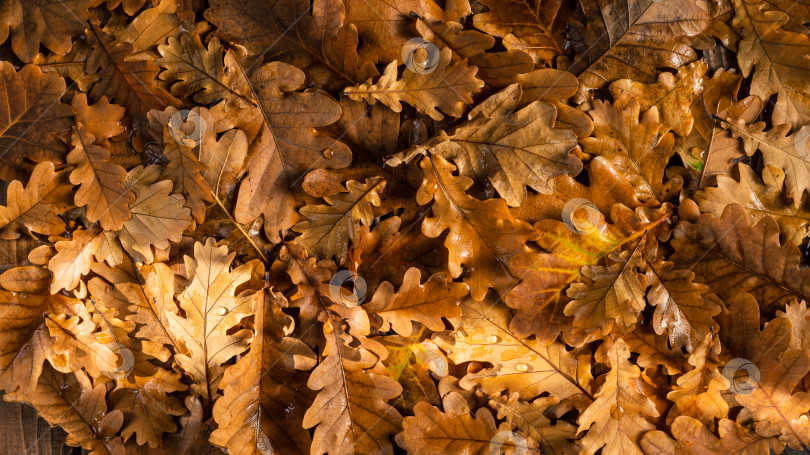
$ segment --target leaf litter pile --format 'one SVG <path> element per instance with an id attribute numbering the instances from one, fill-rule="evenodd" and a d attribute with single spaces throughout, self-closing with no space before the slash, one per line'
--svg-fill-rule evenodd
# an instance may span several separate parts
<path id="1" fill-rule="evenodd" d="M 425 454 L 507 455 L 764 454 L 810 447 L 810 272 L 807 267 L 810 218 L 810 5 L 799 0 L 479 0 L 5 0 L 0 3 L 0 172 L 5 200 L 0 210 L 0 387 L 9 401 L 26 402 L 90 454 Z"/>

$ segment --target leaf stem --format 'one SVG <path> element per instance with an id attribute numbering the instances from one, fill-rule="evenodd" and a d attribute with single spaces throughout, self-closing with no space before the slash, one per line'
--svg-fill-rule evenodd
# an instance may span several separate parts
<path id="1" fill-rule="evenodd" d="M 265 264 L 265 265 L 269 266 L 270 264 L 267 258 L 256 243 L 252 240 L 250 236 L 238 222 L 233 218 L 228 210 L 222 202 L 214 192 L 211 192 L 212 197 L 216 203 L 222 210 L 227 216 L 234 226 L 235 225 L 240 232 L 255 250 Z"/>

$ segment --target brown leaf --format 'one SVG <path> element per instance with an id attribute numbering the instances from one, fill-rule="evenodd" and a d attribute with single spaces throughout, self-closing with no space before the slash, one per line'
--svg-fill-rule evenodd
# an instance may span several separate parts
<path id="1" fill-rule="evenodd" d="M 11 43 L 15 54 L 24 62 L 30 62 L 39 50 L 40 43 L 56 54 L 65 54 L 71 49 L 71 38 L 80 35 L 84 29 L 86 20 L 90 17 L 88 9 L 92 0 L 11 0 L 4 5 L 0 18 L 0 42 L 4 42 L 11 34 Z"/>
<path id="2" fill-rule="evenodd" d="M 390 283 L 384 282 L 378 287 L 372 299 L 363 306 L 367 312 L 377 313 L 383 320 L 382 332 L 391 329 L 403 336 L 410 336 L 413 331 L 412 320 L 421 323 L 434 332 L 445 329 L 441 317 L 455 318 L 461 315 L 461 310 L 458 306 L 459 301 L 468 294 L 468 290 L 465 284 L 450 282 L 444 274 L 431 275 L 424 284 L 420 284 L 421 276 L 419 269 L 411 268 L 405 272 L 402 285 L 396 293 Z"/>
<path id="3" fill-rule="evenodd" d="M 258 334 L 251 344 L 249 353 L 227 369 L 219 386 L 223 391 L 223 395 L 215 404 L 213 410 L 214 418 L 220 427 L 211 434 L 211 442 L 229 450 L 232 455 L 249 455 L 262 453 L 295 454 L 307 455 L 311 439 L 308 431 L 302 429 L 302 422 L 305 409 L 311 405 L 313 397 L 305 387 L 306 375 L 300 371 L 312 369 L 316 363 L 315 354 L 300 340 L 285 335 L 292 331 L 292 319 L 280 311 L 280 301 L 286 307 L 286 299 L 280 294 L 270 292 L 269 302 L 255 301 L 260 305 L 256 314 L 256 327 Z"/>
<path id="4" fill-rule="evenodd" d="M 104 398 L 106 389 L 103 384 L 92 386 L 88 377 L 82 372 L 62 374 L 46 366 L 33 394 L 25 394 L 18 392 L 7 394 L 5 398 L 12 401 L 29 401 L 43 417 L 53 425 L 60 425 L 68 434 L 66 445 L 79 446 L 89 451 L 90 455 L 123 455 L 125 452 L 121 437 L 116 435 L 122 424 L 123 416 L 120 411 L 109 411 Z"/>
<path id="5" fill-rule="evenodd" d="M 94 144 L 95 138 L 82 125 L 77 125 L 72 134 L 72 140 L 73 148 L 67 158 L 67 162 L 76 167 L 70 174 L 70 182 L 80 188 L 75 192 L 74 203 L 80 207 L 86 206 L 86 217 L 93 222 L 98 221 L 102 228 L 109 230 L 119 230 L 132 216 L 128 205 L 135 201 L 135 196 L 123 186 L 123 182 L 126 177 L 126 171 L 120 166 L 109 162 L 109 153 L 105 147 Z"/>
<path id="6" fill-rule="evenodd" d="M 11 240 L 19 238 L 21 234 L 34 232 L 45 235 L 58 235 L 63 233 L 65 229 L 65 222 L 58 216 L 74 206 L 71 198 L 72 188 L 67 178 L 69 172 L 65 171 L 55 172 L 53 162 L 42 162 L 35 167 L 25 189 L 20 181 L 14 181 L 8 186 L 6 198 L 6 206 L 0 206 L 0 237 Z"/>
<path id="7" fill-rule="evenodd" d="M 179 242 L 183 231 L 192 224 L 192 219 L 188 208 L 183 207 L 184 199 L 181 195 L 171 194 L 172 182 L 165 180 L 157 181 L 161 171 L 160 166 L 152 165 L 146 168 L 139 166 L 130 170 L 123 185 L 135 193 L 135 201 L 129 206 L 133 217 L 125 222 L 118 236 L 124 249 L 139 262 L 152 263 L 154 259 L 152 248 L 165 249 L 170 247 L 170 242 Z"/>
<path id="8" fill-rule="evenodd" d="M 217 396 L 216 391 L 225 369 L 223 363 L 245 350 L 252 335 L 251 330 L 243 329 L 228 334 L 243 318 L 252 314 L 254 300 L 263 295 L 246 290 L 236 295 L 237 288 L 250 279 L 254 263 L 245 264 L 229 271 L 234 255 L 224 246 L 217 247 L 213 239 L 208 239 L 204 245 L 198 241 L 194 245 L 194 258 L 184 256 L 186 268 L 191 283 L 179 293 L 179 307 L 185 311 L 185 318 L 167 308 L 163 308 L 173 338 L 186 348 L 174 357 L 180 366 L 193 380 L 192 389 L 207 403 L 213 402 Z"/>
<path id="9" fill-rule="evenodd" d="M 799 268 L 800 256 L 799 250 L 791 243 L 781 244 L 779 240 L 779 229 L 775 221 L 769 217 L 763 218 L 754 226 L 749 225 L 748 215 L 742 207 L 733 204 L 726 207 L 720 219 L 708 214 L 701 215 L 695 223 L 683 222 L 676 227 L 672 243 L 676 253 L 670 258 L 678 269 L 690 269 L 695 273 L 697 282 L 707 284 L 710 291 L 725 301 L 739 293 L 750 293 L 763 305 L 762 312 L 768 314 L 782 303 L 795 299 L 810 300 L 810 271 Z"/>
<path id="10" fill-rule="evenodd" d="M 203 45 L 198 34 L 182 33 L 179 38 L 171 36 L 166 43 L 158 46 L 161 57 L 154 62 L 165 69 L 160 74 L 161 79 L 167 81 L 175 81 L 171 87 L 171 91 L 177 96 L 192 96 L 195 101 L 202 104 L 209 104 L 220 100 L 231 90 L 229 86 L 231 82 L 225 73 L 223 62 L 223 49 L 219 39 L 215 37 L 209 41 L 207 50 Z"/>
<path id="11" fill-rule="evenodd" d="M 301 208 L 300 212 L 307 219 L 293 226 L 293 230 L 304 234 L 295 240 L 306 248 L 314 256 L 324 259 L 337 258 L 338 265 L 344 263 L 348 253 L 349 239 L 356 246 L 360 241 L 360 225 L 370 226 L 373 220 L 372 206 L 380 206 L 380 193 L 385 189 L 386 179 L 372 178 L 363 183 L 352 180 L 346 182 L 346 192 L 342 192 L 332 196 L 324 198 L 329 205 L 307 205 Z"/>
<path id="12" fill-rule="evenodd" d="M 59 75 L 43 73 L 34 65 L 27 65 L 17 72 L 9 62 L 3 62 L 0 66 L 0 77 L 3 81 L 3 87 L 0 91 L 0 98 L 5 100 L 6 105 L 4 119 L 0 121 L 0 145 L 5 151 L 0 162 L 0 179 L 26 181 L 33 166 L 29 160 L 40 162 L 49 160 L 58 163 L 63 163 L 67 149 L 57 135 L 67 133 L 73 124 L 73 113 L 69 106 L 59 101 L 65 92 L 65 82 Z"/>
<path id="13" fill-rule="evenodd" d="M 469 286 L 472 297 L 477 300 L 482 300 L 490 287 L 495 289 L 502 295 L 516 282 L 507 269 L 508 260 L 514 255 L 526 252 L 525 243 L 532 230 L 529 225 L 512 217 L 503 199 L 478 200 L 465 192 L 472 184 L 472 179 L 462 176 L 452 176 L 453 166 L 442 157 L 429 155 L 420 161 L 424 176 L 422 184 L 417 195 L 417 202 L 424 205 L 432 201 L 432 216 L 425 218 L 422 224 L 422 232 L 429 237 L 437 237 L 449 229 L 445 244 L 450 253 L 448 267 L 451 277 L 460 277 L 465 266 L 470 271 L 464 275 L 464 282 Z"/>
<path id="14" fill-rule="evenodd" d="M 689 108 L 702 90 L 702 78 L 708 66 L 700 60 L 679 68 L 677 75 L 666 72 L 659 73 L 657 82 L 650 84 L 641 84 L 628 79 L 624 79 L 611 83 L 610 89 L 618 107 L 626 106 L 632 98 L 638 101 L 643 112 L 654 106 L 659 110 L 663 131 L 671 130 L 676 134 L 685 138 L 691 131 L 694 119 Z"/>
<path id="15" fill-rule="evenodd" d="M 810 63 L 806 59 L 792 57 L 796 55 L 806 55 L 810 50 L 810 38 L 806 35 L 783 30 L 781 26 L 788 22 L 789 15 L 780 11 L 761 11 L 767 3 L 756 0 L 734 0 L 735 17 L 732 23 L 736 28 L 741 30 L 744 37 L 739 44 L 738 62 L 744 76 L 754 75 L 751 84 L 751 94 L 766 100 L 777 94 L 777 100 L 773 110 L 773 125 L 787 124 L 794 128 L 798 128 L 810 119 L 810 98 L 807 94 L 807 82 L 810 77 Z"/>
<path id="16" fill-rule="evenodd" d="M 602 387 L 596 396 L 596 400 L 585 409 L 578 419 L 580 432 L 588 430 L 581 442 L 584 453 L 591 455 L 601 448 L 604 455 L 632 454 L 639 455 L 643 453 L 638 446 L 641 436 L 655 427 L 646 419 L 660 415 L 651 400 L 640 392 L 632 382 L 641 375 L 639 368 L 629 362 L 630 353 L 626 345 L 622 340 L 618 340 L 608 354 L 611 368 Z"/>
<path id="17" fill-rule="evenodd" d="M 136 128 L 142 129 L 146 115 L 152 109 L 162 110 L 168 106 L 178 106 L 180 101 L 155 84 L 159 71 L 157 65 L 149 60 L 127 60 L 134 48 L 130 43 L 114 41 L 114 37 L 99 29 L 98 25 L 94 23 L 85 31 L 92 50 L 86 61 L 86 74 L 99 74 L 100 78 L 93 86 L 90 96 L 96 100 L 104 95 L 126 108 L 128 113 L 135 121 Z"/>
<path id="18" fill-rule="evenodd" d="M 372 84 L 372 78 L 362 84 L 344 89 L 343 93 L 353 100 L 358 101 L 364 100 L 371 105 L 378 100 L 396 112 L 402 111 L 401 101 L 416 108 L 419 112 L 429 116 L 436 121 L 445 118 L 437 109 L 453 117 L 460 117 L 473 100 L 471 96 L 481 90 L 483 82 L 475 77 L 477 67 L 467 65 L 466 59 L 451 65 L 451 50 L 444 47 L 440 52 L 433 71 L 423 72 L 415 72 L 407 68 L 401 78 L 397 80 L 397 62 L 391 62 L 376 83 Z"/>
<path id="19" fill-rule="evenodd" d="M 257 54 L 274 53 L 289 53 L 303 63 L 304 67 L 320 63 L 329 73 L 329 79 L 322 82 L 344 86 L 348 83 L 359 83 L 377 74 L 372 62 L 360 58 L 357 53 L 358 33 L 354 25 L 344 24 L 345 8 L 342 2 L 334 0 L 319 0 L 311 7 L 309 1 L 293 0 L 275 0 L 270 3 L 260 0 L 248 0 L 237 5 L 225 0 L 212 0 L 210 9 L 206 10 L 205 17 L 217 27 L 217 34 L 225 39 L 244 46 L 250 51 Z"/>
<path id="20" fill-rule="evenodd" d="M 678 0 L 663 2 L 648 0 L 635 0 L 603 9 L 597 0 L 585 0 L 581 5 L 587 19 L 587 26 L 576 22 L 568 25 L 569 39 L 577 55 L 572 66 L 573 73 L 579 74 L 580 84 L 578 101 L 584 101 L 592 90 L 600 88 L 612 81 L 622 78 L 627 78 L 643 83 L 655 83 L 658 67 L 677 68 L 696 59 L 697 55 L 690 47 L 682 42 L 682 38 L 697 35 L 709 26 L 709 3 L 702 0 Z"/>
<path id="21" fill-rule="evenodd" d="M 488 179 L 510 206 L 519 206 L 527 196 L 526 185 L 546 195 L 554 190 L 554 177 L 561 174 L 576 175 L 582 169 L 580 160 L 572 150 L 576 145 L 576 137 L 571 131 L 553 128 L 557 110 L 550 104 L 543 102 L 534 102 L 519 111 L 515 110 L 523 92 L 519 84 L 514 84 L 484 101 L 468 114 L 469 121 L 457 128 L 451 137 L 443 132 L 432 139 L 389 159 L 387 163 L 396 166 L 417 154 L 435 153 L 455 162 L 461 174 L 473 177 L 481 182 Z"/>
<path id="22" fill-rule="evenodd" d="M 54 275 L 50 291 L 54 295 L 62 289 L 73 290 L 79 283 L 81 276 L 89 273 L 92 258 L 99 246 L 103 232 L 98 226 L 89 229 L 73 231 L 72 240 L 63 240 L 55 243 L 57 254 L 49 260 L 48 267 Z"/>
<path id="23" fill-rule="evenodd" d="M 671 133 L 659 135 L 661 125 L 657 108 L 652 107 L 646 111 L 639 121 L 640 104 L 632 99 L 623 110 L 602 101 L 596 101 L 594 109 L 588 113 L 594 120 L 594 137 L 585 138 L 581 140 L 585 152 L 606 158 L 632 183 L 642 201 L 653 199 L 659 202 L 664 202 L 680 189 L 681 180 L 676 178 L 664 183 L 664 170 L 670 158 L 675 152 L 672 148 L 674 141 Z"/>
<path id="24" fill-rule="evenodd" d="M 721 216 L 725 207 L 731 204 L 737 204 L 745 208 L 752 220 L 757 222 L 766 217 L 772 217 L 777 223 L 787 242 L 799 245 L 810 233 L 810 205 L 806 196 L 796 208 L 783 194 L 785 173 L 782 169 L 772 166 L 766 166 L 762 173 L 762 179 L 748 166 L 740 163 L 737 167 L 740 176 L 738 181 L 732 178 L 720 175 L 717 176 L 717 186 L 707 188 L 695 194 L 694 198 L 703 212 L 710 213 L 717 217 Z"/>
<path id="25" fill-rule="evenodd" d="M 718 455 L 732 453 L 742 455 L 766 455 L 770 453 L 770 445 L 768 439 L 763 438 L 734 421 L 727 419 L 720 420 L 718 424 L 720 438 L 716 437 L 711 431 L 697 420 L 682 415 L 672 423 L 672 432 L 677 439 L 677 443 L 660 431 L 653 431 L 645 434 L 640 444 L 647 454 L 652 455 L 677 454 L 692 455 Z"/>
<path id="26" fill-rule="evenodd" d="M 556 23 L 561 3 L 552 1 L 544 1 L 533 2 L 524 0 L 503 2 L 488 0 L 481 3 L 488 8 L 487 12 L 473 15 L 473 23 L 475 27 L 491 35 L 502 38 L 505 48 L 512 50 L 522 50 L 528 52 L 537 64 L 544 61 L 551 62 L 561 51 L 561 46 L 557 36 L 552 35 L 552 28 Z"/>
<path id="27" fill-rule="evenodd" d="M 438 453 L 450 453 L 483 454 L 498 450 L 510 450 L 520 453 L 535 455 L 542 453 L 538 448 L 525 440 L 516 442 L 512 439 L 501 441 L 501 447 L 491 443 L 499 430 L 490 411 L 485 408 L 480 408 L 473 417 L 470 412 L 469 406 L 459 394 L 452 392 L 443 397 L 443 406 L 444 412 L 426 402 L 418 403 L 414 408 L 415 416 L 406 417 L 403 421 L 403 431 L 396 436 L 397 444 L 407 450 L 409 454 L 420 455 L 430 455 Z M 510 436 L 509 424 L 502 424 L 500 428 Z"/>
<path id="28" fill-rule="evenodd" d="M 304 416 L 303 428 L 315 428 L 310 454 L 317 455 L 327 454 L 332 455 L 376 452 L 390 455 L 394 451 L 388 438 L 401 428 L 402 416 L 385 401 L 400 395 L 402 387 L 389 376 L 388 372 L 376 355 L 362 346 L 362 341 L 350 335 L 332 319 L 324 327 L 326 346 L 323 353 L 325 358 L 313 371 L 306 386 L 318 393 L 313 403 Z M 356 340 L 361 342 L 361 347 L 354 347 L 348 344 Z"/>

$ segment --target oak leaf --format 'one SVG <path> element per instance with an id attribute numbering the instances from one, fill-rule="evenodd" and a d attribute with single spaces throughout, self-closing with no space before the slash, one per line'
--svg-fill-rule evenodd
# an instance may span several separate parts
<path id="1" fill-rule="evenodd" d="M 18 238 L 21 234 L 32 232 L 48 235 L 57 235 L 63 233 L 65 229 L 65 223 L 58 215 L 73 207 L 72 188 L 67 178 L 68 174 L 67 170 L 55 171 L 53 162 L 42 162 L 37 165 L 32 172 L 26 189 L 21 182 L 16 180 L 10 183 L 7 190 L 5 206 L 0 206 L 0 237 L 11 240 Z"/>
<path id="2" fill-rule="evenodd" d="M 671 0 L 660 2 L 649 0 L 633 0 L 603 8 L 597 0 L 587 0 L 581 3 L 587 22 L 587 26 L 577 22 L 569 23 L 567 29 L 569 40 L 576 54 L 572 69 L 580 81 L 578 101 L 584 101 L 592 90 L 600 88 L 612 81 L 622 78 L 628 78 L 641 83 L 654 83 L 658 67 L 677 68 L 696 59 L 698 54 L 681 39 L 699 34 L 709 26 L 709 3 L 702 0 Z"/>
<path id="3" fill-rule="evenodd" d="M 10 0 L 3 7 L 0 17 L 0 42 L 4 42 L 11 34 L 11 43 L 15 54 L 24 62 L 30 62 L 39 51 L 40 43 L 56 54 L 65 54 L 70 51 L 72 38 L 81 34 L 85 27 L 85 21 L 90 17 L 88 9 L 92 0 Z"/>
<path id="4" fill-rule="evenodd" d="M 561 4 L 557 2 L 542 1 L 532 2 L 523 0 L 503 2 L 488 0 L 481 3 L 487 7 L 488 11 L 473 15 L 473 24 L 476 28 L 494 36 L 502 38 L 505 48 L 512 50 L 522 50 L 529 53 L 536 63 L 551 62 L 561 51 L 560 38 L 552 33 L 553 27 L 558 24 L 558 16 Z"/>
<path id="5" fill-rule="evenodd" d="M 394 452 L 388 437 L 397 432 L 402 424 L 402 416 L 385 401 L 401 394 L 402 387 L 389 376 L 388 372 L 373 352 L 363 347 L 362 342 L 351 335 L 341 326 L 344 322 L 336 323 L 331 319 L 323 328 L 326 338 L 325 357 L 310 375 L 307 386 L 318 394 L 304 416 L 303 428 L 315 428 L 310 454 L 315 455 L 327 454 L 332 455 L 375 452 L 390 455 Z M 357 340 L 362 346 L 356 347 L 349 344 Z"/>
<path id="6" fill-rule="evenodd" d="M 466 389 L 480 389 L 490 397 L 505 391 L 509 396 L 515 393 L 519 394 L 520 399 L 529 400 L 545 393 L 558 398 L 565 406 L 574 407 L 587 406 L 594 400 L 590 392 L 592 378 L 589 369 L 587 352 L 568 352 L 561 342 L 554 341 L 546 345 L 535 340 L 517 338 L 508 328 L 510 315 L 507 307 L 488 300 L 477 302 L 468 298 L 461 302 L 462 315 L 458 318 L 450 318 L 455 331 L 437 334 L 433 337 L 436 344 L 448 353 L 448 357 L 457 364 L 472 361 L 484 361 L 492 363 L 495 367 L 468 374 L 462 378 L 459 384 Z"/>
<path id="7" fill-rule="evenodd" d="M 305 387 L 306 375 L 301 372 L 313 368 L 316 363 L 315 354 L 300 340 L 287 336 L 292 330 L 292 319 L 279 310 L 287 303 L 282 294 L 271 293 L 267 302 L 258 300 L 255 311 L 257 335 L 251 344 L 249 352 L 226 370 L 219 385 L 224 394 L 214 405 L 213 416 L 220 427 L 211 434 L 211 441 L 219 446 L 227 447 L 232 455 L 249 455 L 263 453 L 296 454 L 307 454 L 311 439 L 309 433 L 301 427 L 305 409 L 311 404 L 313 398 Z"/>
<path id="8" fill-rule="evenodd" d="M 777 223 L 786 241 L 799 245 L 810 233 L 810 206 L 806 197 L 796 207 L 784 194 L 785 171 L 773 166 L 766 166 L 762 171 L 762 179 L 750 167 L 741 163 L 736 168 L 739 173 L 739 180 L 721 175 L 716 176 L 717 186 L 703 189 L 695 194 L 694 198 L 703 212 L 710 213 L 717 217 L 721 216 L 726 205 L 737 204 L 744 207 L 753 221 L 758 221 L 766 217 L 772 217 Z"/>
<path id="9" fill-rule="evenodd" d="M 0 144 L 5 152 L 0 160 L 0 179 L 25 181 L 29 177 L 32 167 L 29 160 L 40 162 L 48 160 L 58 163 L 63 163 L 67 149 L 57 135 L 69 132 L 73 122 L 73 113 L 69 106 L 60 101 L 66 89 L 64 80 L 56 74 L 43 73 L 36 65 L 27 65 L 17 72 L 9 62 L 1 62 L 0 67 L 0 77 L 3 81 L 3 87 L 0 91 L 0 98 L 5 100 L 6 108 L 4 119 L 0 121 Z"/>
<path id="10" fill-rule="evenodd" d="M 433 201 L 432 216 L 426 217 L 422 223 L 422 232 L 429 237 L 437 237 L 449 229 L 445 244 L 450 253 L 448 267 L 451 277 L 461 276 L 463 266 L 469 267 L 470 271 L 464 275 L 464 282 L 469 286 L 472 298 L 481 301 L 490 287 L 496 289 L 502 296 L 515 280 L 508 272 L 507 265 L 510 258 L 517 254 L 526 252 L 525 243 L 531 233 L 531 227 L 526 223 L 515 219 L 509 212 L 505 200 L 499 199 L 479 200 L 467 194 L 466 190 L 472 185 L 472 180 L 464 176 L 457 177 L 452 175 L 453 165 L 440 156 L 427 156 L 419 162 L 425 176 L 416 197 L 421 206 Z"/>
<path id="11" fill-rule="evenodd" d="M 608 354 L 611 368 L 593 403 L 588 406 L 578 418 L 580 432 L 588 431 L 581 442 L 585 454 L 591 455 L 601 448 L 604 455 L 628 454 L 639 455 L 643 454 L 638 445 L 643 434 L 655 428 L 648 419 L 659 415 L 652 401 L 639 390 L 633 381 L 641 375 L 639 368 L 629 362 L 630 354 L 626 344 L 622 340 L 618 340 Z"/>
<path id="12" fill-rule="evenodd" d="M 468 294 L 468 290 L 465 284 L 450 282 L 444 274 L 436 274 L 429 277 L 424 284 L 420 284 L 421 272 L 416 268 L 410 268 L 405 272 L 402 284 L 395 294 L 392 284 L 385 282 L 379 285 L 371 300 L 363 306 L 367 312 L 375 313 L 383 319 L 382 331 L 386 331 L 390 328 L 402 336 L 410 336 L 413 331 L 412 320 L 424 324 L 429 330 L 438 331 L 445 329 L 441 317 L 453 318 L 461 315 L 461 310 L 458 306 L 459 301 Z"/>
<path id="13" fill-rule="evenodd" d="M 460 117 L 466 106 L 473 102 L 472 95 L 481 90 L 483 82 L 475 77 L 477 70 L 476 66 L 468 66 L 466 59 L 451 65 L 451 50 L 443 47 L 440 52 L 433 71 L 423 72 L 406 69 L 401 78 L 397 80 L 397 62 L 391 62 L 374 85 L 371 79 L 362 84 L 344 89 L 344 93 L 351 99 L 357 101 L 365 100 L 369 105 L 378 100 L 396 112 L 402 111 L 401 101 L 416 108 L 419 112 L 429 116 L 436 121 L 445 118 L 439 110 L 453 117 Z"/>
<path id="14" fill-rule="evenodd" d="M 179 294 L 179 306 L 185 311 L 185 318 L 167 308 L 163 308 L 172 335 L 177 342 L 185 346 L 186 351 L 174 356 L 180 366 L 193 380 L 192 388 L 206 404 L 215 401 L 217 387 L 225 370 L 223 363 L 245 350 L 252 335 L 251 330 L 241 329 L 232 334 L 227 333 L 244 318 L 252 314 L 254 300 L 260 297 L 262 293 L 251 293 L 248 289 L 236 295 L 237 288 L 250 280 L 253 264 L 245 264 L 229 271 L 235 253 L 229 253 L 226 246 L 217 246 L 213 239 L 208 239 L 204 245 L 198 242 L 194 243 L 194 257 L 184 256 L 185 263 L 191 282 Z"/>
<path id="15" fill-rule="evenodd" d="M 677 441 L 671 439 L 661 431 L 652 431 L 645 434 L 640 444 L 644 451 L 649 455 L 682 454 L 687 455 L 719 455 L 731 453 L 743 455 L 766 455 L 771 453 L 768 439 L 762 437 L 738 423 L 728 419 L 722 419 L 718 422 L 719 438 L 699 421 L 686 416 L 681 416 L 672 423 L 672 432 Z"/>
<path id="16" fill-rule="evenodd" d="M 535 443 L 522 438 L 513 438 L 508 423 L 498 427 L 490 411 L 482 407 L 472 416 L 469 407 L 461 395 L 451 391 L 443 399 L 444 412 L 426 402 L 418 403 L 414 408 L 415 415 L 406 417 L 403 422 L 403 431 L 396 436 L 397 444 L 406 449 L 410 455 L 427 455 L 439 453 L 456 453 L 479 454 L 495 453 L 499 450 L 535 455 L 542 453 Z M 511 436 L 507 440 L 492 443 L 499 429 Z"/>
<path id="17" fill-rule="evenodd" d="M 766 3 L 755 0 L 734 0 L 735 16 L 732 23 L 735 27 L 742 30 L 744 37 L 740 43 L 737 58 L 743 76 L 753 75 L 751 83 L 751 94 L 766 100 L 777 94 L 777 100 L 773 112 L 773 125 L 788 124 L 796 129 L 810 120 L 810 96 L 806 95 L 808 77 L 810 77 L 810 63 L 805 59 L 791 57 L 795 55 L 805 55 L 810 49 L 810 38 L 806 35 L 784 30 L 780 27 L 788 22 L 789 15 L 781 11 L 762 11 Z"/>
<path id="18" fill-rule="evenodd" d="M 89 451 L 90 455 L 121 455 L 125 453 L 121 437 L 116 435 L 122 424 L 123 416 L 120 411 L 109 411 L 104 398 L 106 391 L 105 384 L 92 385 L 89 378 L 82 371 L 66 374 L 60 373 L 49 367 L 46 367 L 33 393 L 25 394 L 18 392 L 6 395 L 6 399 L 16 401 L 28 401 L 36 408 L 40 415 L 52 424 L 61 426 L 68 434 L 66 444 L 73 446 L 80 446 Z"/>
<path id="19" fill-rule="evenodd" d="M 309 1 L 293 0 L 275 0 L 271 3 L 258 0 L 249 0 L 235 5 L 225 0 L 213 0 L 204 16 L 217 27 L 217 34 L 227 40 L 244 46 L 253 53 L 262 54 L 270 52 L 289 53 L 304 62 L 303 67 L 319 63 L 331 74 L 321 83 L 345 86 L 346 82 L 359 83 L 378 73 L 372 62 L 360 58 L 357 53 L 358 37 L 357 27 L 352 24 L 344 24 L 345 10 L 343 2 L 334 0 L 319 0 L 310 7 Z"/>
<path id="20" fill-rule="evenodd" d="M 770 217 L 763 218 L 752 227 L 749 223 L 749 214 L 735 203 L 725 208 L 721 217 L 717 218 L 710 214 L 702 214 L 694 223 L 682 222 L 675 228 L 672 243 L 676 253 L 670 258 L 677 269 L 691 269 L 696 275 L 696 282 L 708 284 L 710 291 L 725 301 L 739 293 L 751 293 L 762 306 L 763 314 L 769 313 L 772 308 L 793 299 L 810 300 L 810 271 L 799 268 L 800 256 L 799 250 L 792 243 L 780 244 L 778 224 Z"/>
<path id="21" fill-rule="evenodd" d="M 195 101 L 204 104 L 208 104 L 221 100 L 230 89 L 230 82 L 225 72 L 223 61 L 223 49 L 219 39 L 215 37 L 209 41 L 207 50 L 203 45 L 198 34 L 183 33 L 178 37 L 170 37 L 166 43 L 158 46 L 161 57 L 154 62 L 165 69 L 160 74 L 160 79 L 168 81 L 175 81 L 171 87 L 171 91 L 177 96 L 192 96 Z"/>
<path id="22" fill-rule="evenodd" d="M 610 89 L 618 107 L 626 105 L 630 99 L 636 99 L 639 103 L 643 113 L 651 107 L 655 106 L 660 114 L 663 131 L 670 130 L 682 137 L 686 137 L 690 132 L 694 121 L 690 108 L 694 100 L 700 93 L 702 89 L 702 79 L 707 69 L 706 63 L 699 61 L 679 68 L 677 75 L 666 72 L 659 73 L 657 82 L 650 84 L 641 84 L 628 79 L 624 79 L 611 83 Z"/>
<path id="23" fill-rule="evenodd" d="M 293 226 L 293 230 L 304 234 L 295 240 L 309 250 L 312 255 L 324 259 L 336 257 L 338 264 L 343 264 L 347 258 L 349 241 L 355 245 L 359 243 L 360 225 L 370 226 L 374 218 L 371 207 L 381 205 L 380 194 L 385 189 L 386 179 L 372 178 L 363 183 L 353 180 L 346 182 L 346 191 L 324 198 L 329 205 L 307 205 L 301 208 L 300 213 L 307 219 Z"/>
<path id="24" fill-rule="evenodd" d="M 103 231 L 97 227 L 74 231 L 71 240 L 64 240 L 54 243 L 57 253 L 48 261 L 48 267 L 54 275 L 50 291 L 54 295 L 62 289 L 71 290 L 77 286 L 82 275 L 87 275 L 90 270 L 92 258 L 99 246 Z"/>
<path id="25" fill-rule="evenodd" d="M 473 177 L 480 181 L 488 179 L 510 206 L 519 206 L 526 198 L 528 186 L 542 193 L 550 193 L 554 190 L 553 178 L 560 174 L 577 175 L 583 167 L 573 150 L 576 145 L 576 137 L 571 131 L 554 128 L 556 109 L 549 103 L 535 101 L 517 112 L 516 108 L 523 92 L 520 85 L 513 84 L 479 104 L 468 115 L 469 121 L 459 127 L 449 136 L 443 132 L 429 141 L 415 146 L 388 160 L 387 163 L 396 166 L 418 153 L 426 154 L 430 151 L 456 163 L 461 174 Z"/>

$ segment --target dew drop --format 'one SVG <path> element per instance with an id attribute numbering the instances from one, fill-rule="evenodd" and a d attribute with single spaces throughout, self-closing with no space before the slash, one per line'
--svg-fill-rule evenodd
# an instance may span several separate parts
<path id="1" fill-rule="evenodd" d="M 228 312 L 227 308 L 223 307 L 219 307 L 218 309 L 217 307 L 216 314 L 219 316 L 225 316 Z"/>
<path id="2" fill-rule="evenodd" d="M 330 148 L 328 147 L 323 150 L 323 154 L 324 158 L 328 159 L 332 159 L 332 158 L 334 154 L 333 150 Z"/>
<path id="3" fill-rule="evenodd" d="M 525 372 L 528 371 L 528 365 L 524 363 L 518 363 L 515 368 L 519 371 L 521 372 Z"/>
<path id="4" fill-rule="evenodd" d="M 495 335 L 489 335 L 486 337 L 486 341 L 489 343 L 496 343 L 499 341 L 499 337 Z"/>

